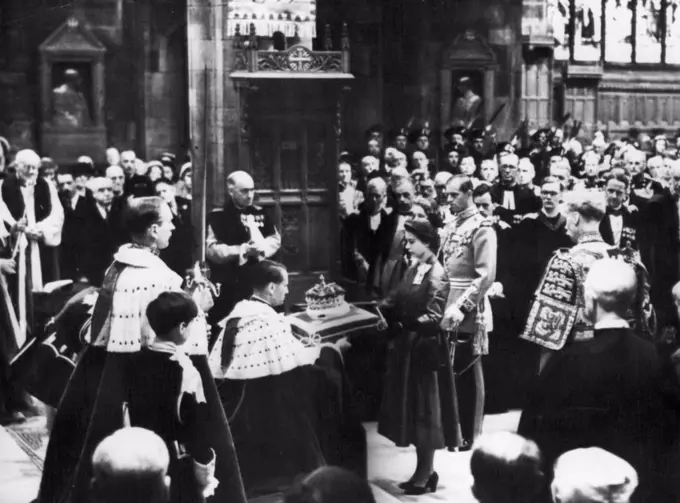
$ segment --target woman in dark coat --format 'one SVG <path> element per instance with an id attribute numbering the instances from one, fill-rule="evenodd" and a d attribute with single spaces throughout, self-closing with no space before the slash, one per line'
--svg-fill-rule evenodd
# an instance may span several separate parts
<path id="1" fill-rule="evenodd" d="M 390 325 L 391 339 L 388 346 L 387 367 L 378 432 L 401 447 L 415 445 L 417 454 L 417 467 L 410 480 L 400 485 L 407 494 L 420 494 L 436 490 L 438 478 L 433 466 L 435 450 L 447 447 L 452 448 L 461 446 L 461 436 L 456 425 L 458 414 L 455 397 L 455 385 L 452 367 L 449 362 L 449 348 L 447 339 L 439 328 L 449 289 L 449 282 L 443 267 L 435 258 L 440 243 L 437 231 L 427 220 L 410 220 L 405 223 L 405 248 L 414 260 L 396 291 L 380 304 Z"/>

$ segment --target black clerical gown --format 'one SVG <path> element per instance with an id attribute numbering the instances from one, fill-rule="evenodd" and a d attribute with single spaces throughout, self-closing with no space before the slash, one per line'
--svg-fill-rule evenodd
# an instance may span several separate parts
<path id="1" fill-rule="evenodd" d="M 505 193 L 508 192 L 510 197 L 509 200 L 514 202 L 514 207 L 505 207 L 516 215 L 523 215 L 540 211 L 542 204 L 540 198 L 532 190 L 527 187 L 516 184 L 511 187 L 507 187 L 500 183 L 496 183 L 491 187 L 490 192 L 493 201 L 497 204 L 504 206 L 504 201 L 506 198 Z"/>
<path id="2" fill-rule="evenodd" d="M 596 446 L 612 452 L 629 462 L 638 472 L 640 484 L 632 501 L 649 502 L 676 501 L 671 478 L 677 471 L 677 430 L 680 396 L 676 379 L 661 362 L 653 344 L 638 337 L 627 327 L 596 330 L 593 339 L 568 345 L 562 350 L 555 353 L 537 379 L 521 418 L 518 433 L 537 442 L 549 467 L 563 453 L 576 448 Z"/>

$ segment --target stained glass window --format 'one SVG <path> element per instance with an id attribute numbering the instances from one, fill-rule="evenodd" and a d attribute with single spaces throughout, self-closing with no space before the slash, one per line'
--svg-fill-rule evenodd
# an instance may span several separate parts
<path id="1" fill-rule="evenodd" d="M 667 0 L 666 19 L 666 24 L 667 28 L 666 33 L 666 62 L 670 64 L 680 64 L 680 0 Z"/>
<path id="2" fill-rule="evenodd" d="M 574 21 L 574 60 L 579 61 L 593 62 L 601 60 L 601 44 L 602 40 L 601 33 L 601 11 L 602 5 L 601 0 L 575 0 Z"/>
<path id="3" fill-rule="evenodd" d="M 570 41 L 569 32 L 570 6 L 570 0 L 552 0 L 549 2 L 548 15 L 551 22 L 556 43 L 554 54 L 555 59 L 562 60 L 566 60 L 570 58 L 569 45 Z"/>
<path id="4" fill-rule="evenodd" d="M 662 27 L 662 9 L 661 0 L 637 0 L 636 15 L 636 62 L 641 63 L 661 63 Z"/>
<path id="5" fill-rule="evenodd" d="M 632 60 L 632 24 L 634 8 L 634 2 L 627 0 L 606 0 L 605 5 L 605 11 L 607 15 L 605 19 L 605 31 L 606 35 L 605 44 L 605 61 L 617 63 L 630 63 Z"/>

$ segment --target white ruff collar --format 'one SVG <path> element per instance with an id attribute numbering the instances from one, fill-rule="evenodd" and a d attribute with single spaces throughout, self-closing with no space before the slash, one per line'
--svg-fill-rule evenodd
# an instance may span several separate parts
<path id="1" fill-rule="evenodd" d="M 234 350 L 232 360 L 224 375 L 226 379 L 243 380 L 281 374 L 301 366 L 313 364 L 319 356 L 320 348 L 308 348 L 292 334 L 290 325 L 283 315 L 279 314 L 269 305 L 259 301 L 243 300 L 236 305 L 226 321 L 239 317 L 238 330 L 234 342 Z"/>

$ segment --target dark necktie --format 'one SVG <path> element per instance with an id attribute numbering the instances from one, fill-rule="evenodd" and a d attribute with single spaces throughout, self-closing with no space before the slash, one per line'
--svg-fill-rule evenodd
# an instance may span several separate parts
<path id="1" fill-rule="evenodd" d="M 617 208 L 619 209 L 614 209 L 610 207 L 608 207 L 607 210 L 607 214 L 611 216 L 622 216 L 623 214 L 623 207 Z"/>

